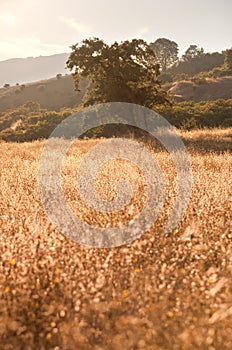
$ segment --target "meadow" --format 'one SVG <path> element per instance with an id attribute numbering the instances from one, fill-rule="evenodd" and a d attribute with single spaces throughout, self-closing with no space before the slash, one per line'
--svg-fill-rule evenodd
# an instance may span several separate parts
<path id="1" fill-rule="evenodd" d="M 217 350 L 232 349 L 232 238 L 231 221 L 232 213 L 231 172 L 232 168 L 231 149 L 232 128 L 220 129 L 183 131 L 179 132 L 189 152 L 193 174 L 192 195 L 183 219 L 171 234 L 165 234 L 164 226 L 175 198 L 176 185 L 175 170 L 167 153 L 162 149 L 153 150 L 151 144 L 147 147 L 156 157 L 165 176 L 167 190 L 165 204 L 161 215 L 151 229 L 129 245 L 108 249 L 87 248 L 66 238 L 50 223 L 40 201 L 38 182 L 38 164 L 45 140 L 21 143 L 0 142 L 1 175 L 0 232 L 0 349 L 5 350 L 121 350 L 198 349 Z M 106 199 L 112 199 L 112 187 L 106 184 L 113 184 L 116 174 L 124 171 L 130 174 L 129 178 L 135 191 L 132 202 L 118 215 L 99 215 L 82 203 L 74 186 L 76 167 L 86 152 L 102 140 L 82 140 L 75 142 L 66 159 L 63 170 L 63 187 L 66 198 L 75 213 L 88 222 L 98 227 L 126 222 L 141 209 L 144 202 L 143 192 L 146 186 L 138 169 L 119 161 L 111 164 L 98 175 L 98 192 Z"/>

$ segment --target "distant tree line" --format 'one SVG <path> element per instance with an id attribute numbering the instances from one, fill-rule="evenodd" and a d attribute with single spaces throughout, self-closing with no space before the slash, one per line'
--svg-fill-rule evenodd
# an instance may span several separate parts
<path id="1" fill-rule="evenodd" d="M 14 110 L 10 110 L 4 113 L 0 113 L 0 140 L 9 141 L 22 142 L 48 138 L 56 126 L 62 121 L 70 115 L 75 113 L 82 107 L 74 108 L 76 109 L 65 108 L 58 112 L 54 111 L 48 111 L 40 108 L 39 104 L 32 101 L 30 101 Z M 159 105 L 154 109 L 163 116 L 173 125 L 181 129 L 207 128 L 222 127 L 232 127 L 232 99 L 230 100 L 220 100 L 196 103 L 189 101 L 178 103 L 173 106 L 167 105 Z M 104 131 L 103 127 L 96 132 L 88 135 L 93 136 L 104 136 L 108 135 Z M 16 128 L 11 127 L 17 124 Z"/>

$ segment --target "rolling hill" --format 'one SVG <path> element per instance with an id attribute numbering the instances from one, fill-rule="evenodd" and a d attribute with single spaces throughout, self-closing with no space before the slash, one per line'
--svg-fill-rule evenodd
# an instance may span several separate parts
<path id="1" fill-rule="evenodd" d="M 220 99 L 232 99 L 232 76 L 224 76 L 226 77 L 214 78 L 206 78 L 202 80 L 196 80 L 194 81 L 190 80 L 186 80 L 174 82 L 168 92 L 174 95 L 175 101 L 193 101 L 197 102 L 204 101 L 210 101 Z"/>
<path id="2" fill-rule="evenodd" d="M 65 68 L 69 53 L 62 53 L 54 55 L 34 57 L 22 58 L 17 58 L 6 60 L 0 62 L 0 86 L 3 86 L 5 84 L 15 85 L 17 83 L 21 84 L 50 78 L 54 77 L 57 74 L 64 74 L 69 72 Z"/>
<path id="3" fill-rule="evenodd" d="M 80 92 L 76 92 L 74 86 L 73 80 L 71 75 L 66 75 L 59 78 L 53 78 L 46 80 L 42 80 L 37 82 L 25 84 L 17 86 L 5 88 L 0 88 L 0 112 L 3 112 L 9 109 L 13 109 L 29 101 L 34 101 L 38 102 L 43 109 L 52 110 L 58 110 L 64 107 L 74 107 L 79 105 L 87 85 L 87 81 L 83 79 L 80 79 Z"/>
<path id="4" fill-rule="evenodd" d="M 38 102 L 43 109 L 51 110 L 55 110 L 57 111 L 64 107 L 68 107 L 72 108 L 79 105 L 87 87 L 87 82 L 84 78 L 80 79 L 80 92 L 76 92 L 74 86 L 72 75 L 65 75 L 58 79 L 53 77 L 53 78 L 17 86 L 13 86 L 6 88 L 0 88 L 0 112 L 3 112 L 9 109 L 14 109 L 30 100 Z M 202 101 L 211 101 L 219 99 L 232 99 L 232 76 L 225 76 L 227 77 L 213 78 L 206 78 L 202 80 L 186 80 L 174 82 L 169 87 L 168 92 L 175 97 L 174 98 L 177 102 L 186 101 L 193 101 L 197 102 Z"/>

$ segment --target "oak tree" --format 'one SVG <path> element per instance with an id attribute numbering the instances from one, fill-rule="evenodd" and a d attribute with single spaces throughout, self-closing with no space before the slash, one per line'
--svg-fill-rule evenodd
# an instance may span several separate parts
<path id="1" fill-rule="evenodd" d="M 164 71 L 178 61 L 178 47 L 177 43 L 168 39 L 164 38 L 159 38 L 154 42 L 150 44 L 150 45 L 154 52 L 157 60 L 161 67 L 162 71 Z"/>
<path id="2" fill-rule="evenodd" d="M 155 104 L 163 104 L 169 101 L 166 93 L 161 87 L 158 77 L 160 73 L 160 67 L 155 61 L 155 53 L 145 41 L 134 39 L 130 41 L 115 42 L 111 45 L 106 44 L 104 41 L 97 38 L 92 38 L 85 40 L 78 44 L 72 46 L 72 51 L 67 62 L 67 67 L 71 70 L 75 82 L 76 90 L 79 90 L 79 80 L 81 76 L 87 78 L 89 83 L 83 102 L 84 106 L 107 102 L 128 102 L 142 105 L 152 109 Z"/>
<path id="3" fill-rule="evenodd" d="M 195 58 L 197 58 L 203 55 L 204 53 L 204 49 L 202 48 L 197 47 L 197 45 L 190 45 L 189 47 L 182 56 L 182 60 L 185 61 L 189 61 Z"/>

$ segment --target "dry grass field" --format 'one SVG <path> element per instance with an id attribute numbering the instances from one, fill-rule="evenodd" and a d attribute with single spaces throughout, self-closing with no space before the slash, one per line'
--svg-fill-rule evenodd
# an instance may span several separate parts
<path id="1" fill-rule="evenodd" d="M 231 143 L 232 129 L 221 130 L 186 131 L 181 133 L 190 155 L 193 174 L 193 184 L 191 200 L 183 218 L 176 229 L 169 235 L 164 234 L 164 225 L 175 197 L 175 172 L 168 154 L 162 149 L 153 152 L 165 175 L 167 191 L 164 209 L 151 230 L 129 245 L 111 249 L 87 248 L 69 240 L 58 232 L 49 221 L 40 201 L 38 185 L 38 164 L 44 141 L 18 144 L 14 143 L 0 143 L 1 152 L 0 251 L 0 350 L 121 350 L 196 349 L 219 350 L 232 349 L 232 241 L 231 218 L 232 214 L 231 177 L 232 164 L 231 153 Z M 88 209 L 80 200 L 73 185 L 76 174 L 76 165 L 83 156 L 98 140 L 76 141 L 68 155 L 63 170 L 63 187 L 66 198 L 77 215 L 88 222 L 100 227 L 117 225 L 118 222 L 128 222 L 133 214 L 140 210 L 144 200 L 143 192 L 146 186 L 138 169 L 119 161 L 111 164 L 98 175 L 99 193 L 107 200 L 113 197 L 111 185 L 117 173 L 129 170 L 129 179 L 135 187 L 135 194 L 130 204 L 117 215 L 101 215 Z"/>

